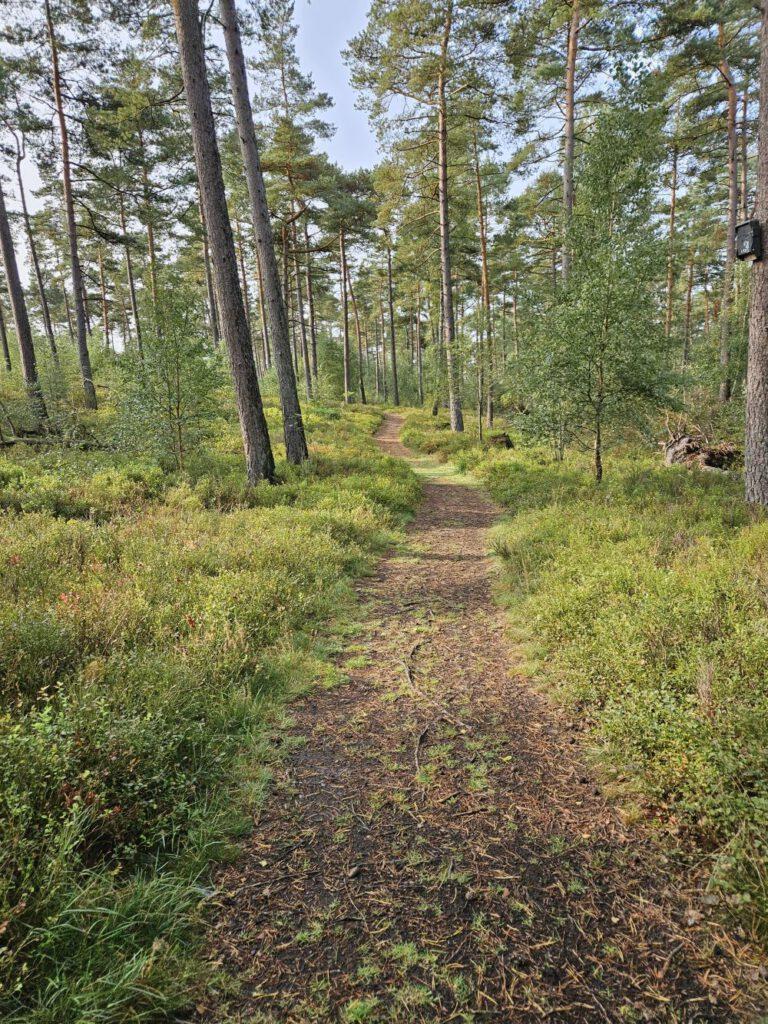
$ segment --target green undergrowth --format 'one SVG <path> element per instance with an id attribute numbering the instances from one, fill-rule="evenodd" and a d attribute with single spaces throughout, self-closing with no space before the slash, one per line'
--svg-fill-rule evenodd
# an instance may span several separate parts
<path id="1" fill-rule="evenodd" d="M 479 446 L 476 437 L 453 435 L 423 412 L 410 414 L 403 440 L 414 449 L 453 461 L 476 474 L 509 515 L 495 530 L 493 543 L 502 565 L 501 585 L 516 629 L 531 653 L 531 671 L 592 726 L 598 758 L 623 797 L 690 844 L 692 840 L 713 856 L 712 888 L 768 939 L 768 616 L 768 521 L 745 508 L 740 475 L 665 466 L 650 448 L 612 454 L 602 487 L 594 484 L 587 460 L 572 454 L 559 464 L 545 451 L 519 446 L 508 452 Z"/>
<path id="2" fill-rule="evenodd" d="M 381 416 L 364 410 L 312 407 L 307 416 L 313 460 L 304 468 L 279 465 L 280 484 L 246 488 L 238 433 L 223 423 L 211 448 L 191 458 L 185 474 L 167 472 L 153 460 L 108 452 L 51 448 L 44 454 L 17 445 L 0 458 L 0 789 L 0 1018 L 11 1023 L 83 1024 L 166 1019 L 187 1003 L 200 966 L 195 957 L 209 864 L 227 855 L 264 783 L 275 748 L 275 722 L 287 697 L 313 682 L 334 679 L 322 640 L 352 605 L 350 583 L 392 539 L 419 499 L 419 483 L 404 462 L 382 457 L 371 437 Z M 94 418 L 93 431 L 107 433 L 109 414 Z M 277 412 L 268 410 L 274 438 L 280 437 Z"/>

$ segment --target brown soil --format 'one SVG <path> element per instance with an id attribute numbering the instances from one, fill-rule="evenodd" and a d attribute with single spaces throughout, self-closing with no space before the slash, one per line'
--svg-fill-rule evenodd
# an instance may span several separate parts
<path id="1" fill-rule="evenodd" d="M 203 1020 L 296 1024 L 332 1021 L 413 1022 L 710 1022 L 757 1021 L 757 971 L 746 948 L 702 920 L 701 906 L 655 845 L 640 833 L 625 828 L 580 758 L 579 732 L 515 673 L 516 653 L 505 637 L 505 617 L 492 601 L 493 564 L 487 560 L 487 532 L 499 512 L 483 493 L 434 468 L 425 483 L 423 504 L 409 531 L 408 549 L 389 556 L 359 590 L 366 607 L 364 629 L 345 657 L 349 684 L 305 698 L 295 706 L 293 734 L 306 740 L 288 755 L 241 858 L 219 878 L 220 904 L 211 937 L 212 958 L 225 976 L 200 1009 Z M 398 439 L 401 419 L 389 415 L 379 435 L 380 445 L 394 456 L 411 457 Z"/>

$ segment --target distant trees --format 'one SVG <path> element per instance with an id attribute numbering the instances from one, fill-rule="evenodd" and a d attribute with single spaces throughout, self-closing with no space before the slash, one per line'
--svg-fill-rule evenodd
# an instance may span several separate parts
<path id="1" fill-rule="evenodd" d="M 9 0 L 0 56 L 0 129 L 8 225 L 30 265 L 24 304 L 49 414 L 95 404 L 94 366 L 107 396 L 115 366 L 136 366 L 165 323 L 166 279 L 175 281 L 194 306 L 195 333 L 204 318 L 210 347 L 230 361 L 251 479 L 272 475 L 272 458 L 260 397 L 275 390 L 281 402 L 287 460 L 297 463 L 308 457 L 300 397 L 427 404 L 460 431 L 474 406 L 480 432 L 506 414 L 564 448 L 600 433 L 598 450 L 623 422 L 622 406 L 636 417 L 668 392 L 673 405 L 723 404 L 714 421 L 727 423 L 757 380 L 758 341 L 751 343 L 749 384 L 745 370 L 749 295 L 760 279 L 734 260 L 733 227 L 755 204 L 758 70 L 757 15 L 749 0 L 697 4 L 686 0 L 531 0 L 514 5 L 476 0 L 373 0 L 365 29 L 350 43 L 345 59 L 382 146 L 378 166 L 351 171 L 334 165 L 322 148 L 332 135 L 331 102 L 300 65 L 294 0 L 175 4 L 200 25 L 209 59 L 208 104 L 194 83 L 195 120 L 189 118 L 168 13 L 160 4 L 87 6 L 73 0 L 44 0 L 36 9 Z M 605 120 L 608 107 L 624 102 L 651 70 L 658 89 L 658 178 L 618 203 L 624 213 L 642 200 L 646 213 L 622 227 L 623 255 L 608 255 L 603 239 L 619 237 L 598 193 L 586 208 L 605 134 L 615 132 L 616 160 L 631 142 L 623 125 Z M 587 403 L 577 393 L 598 366 L 622 375 L 601 398 L 592 380 Z M 597 347 L 597 314 L 609 276 L 611 306 L 604 350 Z M 16 328 L 8 318 L 5 386 L 14 387 Z M 649 340 L 645 365 L 634 341 L 642 330 Z M 748 443 L 750 466 L 760 448 Z"/>

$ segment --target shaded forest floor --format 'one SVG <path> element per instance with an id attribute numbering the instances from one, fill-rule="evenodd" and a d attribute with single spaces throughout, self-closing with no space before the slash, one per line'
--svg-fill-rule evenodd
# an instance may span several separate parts
<path id="1" fill-rule="evenodd" d="M 515 673 L 516 653 L 506 638 L 504 615 L 492 601 L 493 571 L 486 534 L 500 512 L 480 490 L 433 461 L 413 457 L 398 440 L 402 421 L 389 415 L 378 437 L 383 450 L 410 460 L 424 479 L 424 500 L 404 549 L 391 554 L 359 589 L 365 616 L 360 634 L 348 645 L 341 665 L 350 682 L 331 690 L 316 692 L 295 705 L 288 753 L 239 861 L 221 873 L 210 953 L 219 978 L 198 1010 L 205 1021 L 295 1024 L 324 1021 L 425 1022 L 757 1021 L 760 1017 L 756 966 L 732 938 L 700 924 L 693 879 L 684 880 L 642 832 L 627 832 L 579 756 L 579 731 Z"/>

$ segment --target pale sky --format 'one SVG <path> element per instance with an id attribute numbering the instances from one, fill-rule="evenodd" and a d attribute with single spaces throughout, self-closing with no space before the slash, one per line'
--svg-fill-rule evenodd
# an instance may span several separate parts
<path id="1" fill-rule="evenodd" d="M 355 108 L 355 96 L 348 80 L 348 70 L 340 55 L 349 39 L 364 27 L 370 0 L 294 0 L 298 26 L 297 49 L 302 68 L 313 75 L 318 90 L 329 93 L 336 103 L 330 117 L 337 129 L 335 137 L 324 144 L 331 158 L 349 170 L 372 165 L 377 161 L 376 141 L 368 125 L 366 114 Z"/>

